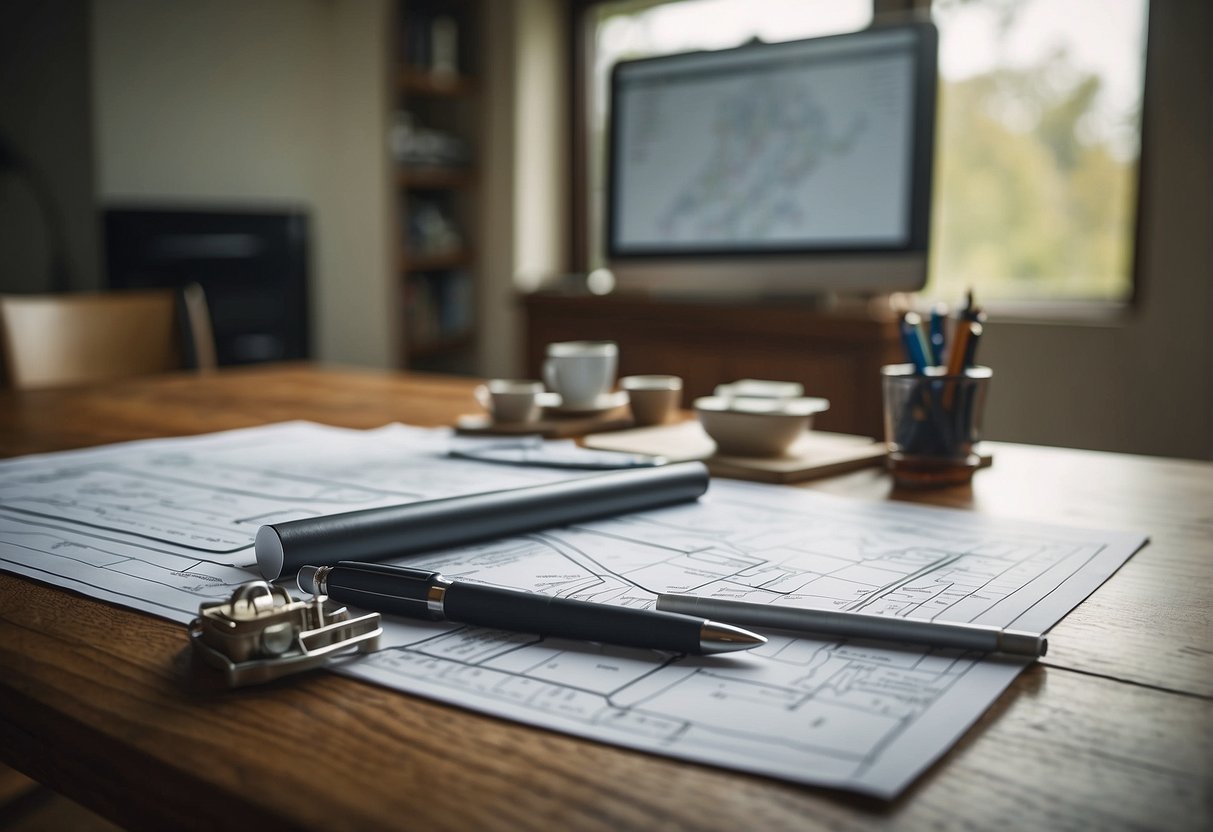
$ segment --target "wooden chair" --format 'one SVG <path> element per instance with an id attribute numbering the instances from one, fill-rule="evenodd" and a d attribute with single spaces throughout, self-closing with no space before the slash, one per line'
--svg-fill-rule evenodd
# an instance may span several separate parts
<path id="1" fill-rule="evenodd" d="M 0 352 L 6 385 L 17 390 L 72 385 L 188 368 L 209 369 L 215 366 L 214 344 L 202 289 L 194 284 L 180 292 L 173 289 L 40 295 L 0 295 Z"/>

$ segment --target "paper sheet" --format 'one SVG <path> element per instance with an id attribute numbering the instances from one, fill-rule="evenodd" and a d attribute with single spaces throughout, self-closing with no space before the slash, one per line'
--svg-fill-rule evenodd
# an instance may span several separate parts
<path id="1" fill-rule="evenodd" d="M 341 663 L 339 672 L 476 710 L 613 744 L 787 779 L 893 797 L 952 745 L 1014 678 L 1025 663 L 975 654 L 771 635 L 769 644 L 747 653 L 689 657 L 445 624 L 389 619 L 380 652 Z M 782 487 L 716 480 L 700 502 L 421 556 L 408 561 L 456 577 L 581 599 L 648 607 L 660 592 L 690 592 L 759 601 L 793 597 L 799 604 L 1046 631 L 1144 544 L 1143 536 L 996 520 L 967 512 L 851 500 Z M 201 601 L 227 598 L 234 586 L 254 577 L 251 539 L 262 522 L 568 478 L 573 472 L 446 459 L 448 432 L 396 426 L 366 432 L 290 423 L 206 436 L 135 443 L 0 462 L 0 565 L 3 569 L 184 623 L 193 618 Z"/>

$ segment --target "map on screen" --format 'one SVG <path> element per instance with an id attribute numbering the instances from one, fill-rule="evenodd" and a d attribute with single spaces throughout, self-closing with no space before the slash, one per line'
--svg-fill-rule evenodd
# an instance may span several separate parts
<path id="1" fill-rule="evenodd" d="M 680 54 L 619 62 L 611 74 L 611 124 L 608 133 L 607 264 L 623 282 L 642 287 L 679 287 L 692 290 L 718 285 L 780 288 L 784 290 L 857 289 L 912 290 L 922 285 L 928 248 L 932 160 L 934 155 L 935 33 L 929 24 L 912 24 L 776 44 L 757 43 L 726 50 Z"/>
<path id="2" fill-rule="evenodd" d="M 640 63 L 624 75 L 619 103 L 625 153 L 619 161 L 618 241 L 625 247 L 680 245 L 699 249 L 827 244 L 904 244 L 909 234 L 909 202 L 913 67 L 909 54 L 844 51 L 815 58 L 762 50 L 756 57 L 733 54 L 724 65 L 727 72 L 689 60 L 662 68 Z"/>

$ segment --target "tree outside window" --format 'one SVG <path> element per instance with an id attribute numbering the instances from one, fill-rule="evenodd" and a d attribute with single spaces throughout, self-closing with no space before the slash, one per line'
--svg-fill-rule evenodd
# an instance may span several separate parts
<path id="1" fill-rule="evenodd" d="M 1132 297 L 1146 0 L 936 0 L 931 10 L 940 32 L 940 90 L 931 265 L 928 294 L 952 299 L 974 286 L 984 300 L 1023 301 L 1059 300 L 1124 301 Z"/>

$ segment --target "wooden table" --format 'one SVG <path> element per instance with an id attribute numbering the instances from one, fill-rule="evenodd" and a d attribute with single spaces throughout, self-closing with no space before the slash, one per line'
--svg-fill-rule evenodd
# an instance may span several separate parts
<path id="1" fill-rule="evenodd" d="M 979 472 L 972 487 L 912 495 L 892 491 L 887 474 L 868 469 L 808 486 L 865 500 L 909 499 L 1009 517 L 1148 532 L 1153 541 L 1051 632 L 1049 658 L 1026 671 L 956 746 L 892 804 L 644 754 L 515 724 L 326 673 L 232 692 L 222 689 L 188 652 L 184 627 L 9 575 L 0 575 L 0 759 L 123 825 L 137 828 L 528 829 L 812 829 L 816 828 L 1209 829 L 1213 760 L 1213 638 L 1213 476 L 1208 463 L 998 444 L 993 468 Z M 0 395 L 0 456 L 150 437 L 197 433 L 299 418 L 364 429 L 394 420 L 437 426 L 474 407 L 468 380 L 288 366 L 122 382 L 106 388 Z"/>

